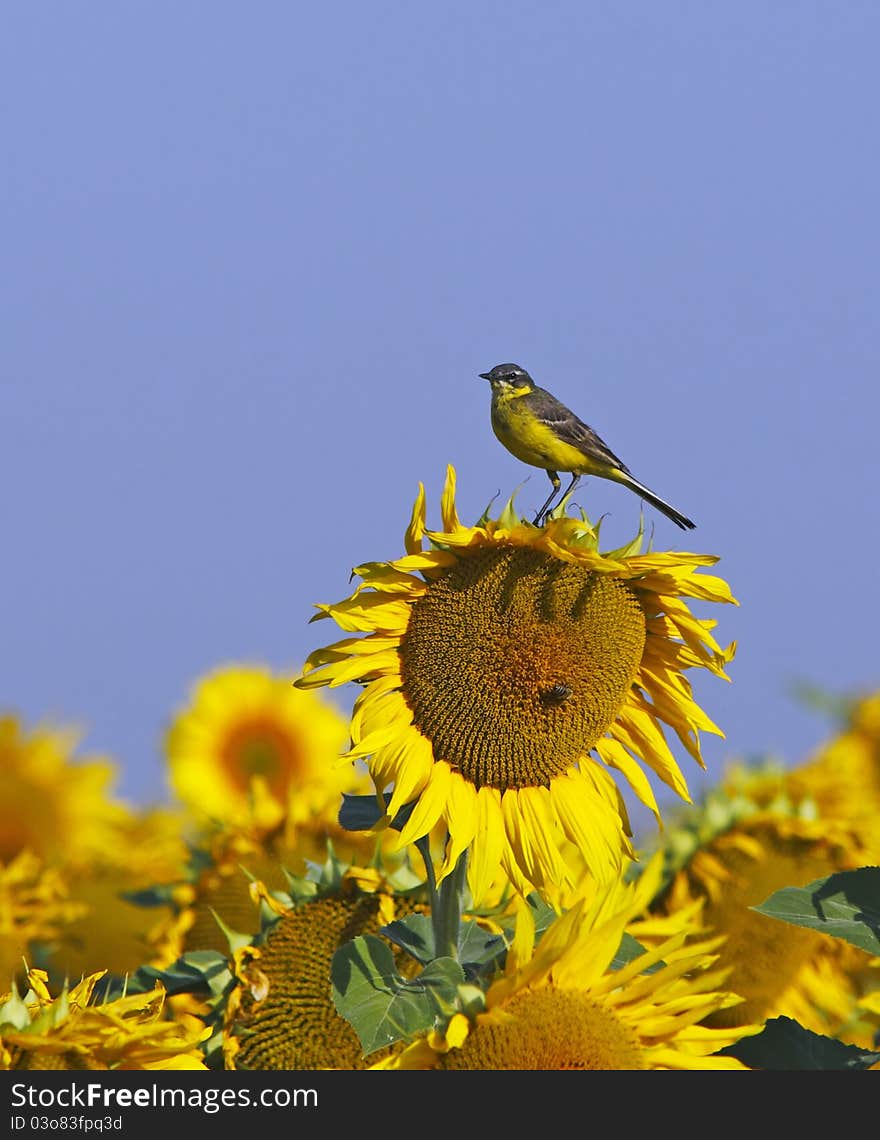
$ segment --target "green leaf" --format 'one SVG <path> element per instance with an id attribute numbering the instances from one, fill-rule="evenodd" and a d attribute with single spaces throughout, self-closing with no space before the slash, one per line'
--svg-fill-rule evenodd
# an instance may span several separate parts
<path id="1" fill-rule="evenodd" d="M 459 926 L 457 946 L 459 963 L 467 975 L 471 977 L 481 972 L 486 965 L 494 962 L 506 952 L 507 946 L 503 938 L 487 931 L 474 920 L 464 919 Z M 413 914 L 401 919 L 395 920 L 381 929 L 382 934 L 425 966 L 437 957 L 432 920 L 429 915 Z"/>
<path id="2" fill-rule="evenodd" d="M 872 955 L 880 955 L 880 867 L 865 867 L 856 870 L 839 872 L 813 882 L 802 888 L 787 887 L 776 892 L 753 909 L 769 917 L 822 932 L 844 940 Z"/>
<path id="3" fill-rule="evenodd" d="M 343 803 L 338 814 L 338 823 L 347 831 L 368 831 L 373 829 L 384 816 L 375 795 L 355 795 L 342 793 Z M 413 810 L 417 801 L 415 800 L 403 806 L 389 825 L 393 829 L 402 830 Z M 390 793 L 384 793 L 385 806 L 389 805 L 391 797 Z"/>
<path id="4" fill-rule="evenodd" d="M 620 945 L 609 967 L 613 970 L 619 970 L 635 959 L 646 953 L 646 948 L 628 933 L 624 932 Z M 664 967 L 663 961 L 655 963 L 643 971 L 647 974 L 651 974 Z"/>
<path id="5" fill-rule="evenodd" d="M 549 904 L 536 893 L 531 893 L 526 900 L 533 913 L 533 917 L 536 942 L 559 915 Z"/>
<path id="6" fill-rule="evenodd" d="M 397 972 L 391 948 L 377 936 L 359 936 L 334 953 L 331 969 L 332 992 L 336 1010 L 355 1028 L 365 1056 L 398 1041 L 408 1041 L 432 1028 L 438 1013 L 446 1014 L 456 1003 L 458 986 L 465 981 L 461 966 L 451 958 L 440 958 L 431 963 L 414 979 L 406 980 Z"/>
<path id="7" fill-rule="evenodd" d="M 503 937 L 488 931 L 473 920 L 463 920 L 460 925 L 458 937 L 458 959 L 467 974 L 472 975 L 485 971 L 486 967 L 496 962 L 506 954 L 507 944 Z"/>
<path id="8" fill-rule="evenodd" d="M 734 1056 L 751 1069 L 760 1070 L 865 1070 L 880 1061 L 880 1053 L 874 1053 L 813 1032 L 788 1017 L 778 1017 L 768 1021 L 762 1033 L 756 1036 L 743 1038 L 735 1044 L 720 1051 L 722 1055 Z"/>
<path id="9" fill-rule="evenodd" d="M 435 947 L 432 921 L 428 915 L 413 914 L 401 919 L 395 920 L 381 928 L 381 934 L 408 953 L 424 966 L 435 958 Z"/>

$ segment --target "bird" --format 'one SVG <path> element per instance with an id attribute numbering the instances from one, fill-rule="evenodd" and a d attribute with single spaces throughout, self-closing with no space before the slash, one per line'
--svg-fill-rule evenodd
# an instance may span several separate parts
<path id="1" fill-rule="evenodd" d="M 584 422 L 548 391 L 538 386 L 527 371 L 516 363 L 502 363 L 478 375 L 492 386 L 491 423 L 496 437 L 519 461 L 545 470 L 552 484 L 551 494 L 535 516 L 535 526 L 540 525 L 560 491 L 559 471 L 572 474 L 571 481 L 562 496 L 562 501 L 572 492 L 582 476 L 593 475 L 619 483 L 633 491 L 682 529 L 694 529 L 696 524 L 640 482 L 591 427 Z"/>

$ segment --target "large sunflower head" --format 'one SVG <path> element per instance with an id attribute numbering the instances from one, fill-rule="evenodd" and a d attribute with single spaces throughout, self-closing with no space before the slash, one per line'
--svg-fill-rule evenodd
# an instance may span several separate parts
<path id="1" fill-rule="evenodd" d="M 687 600 L 734 602 L 723 580 L 700 572 L 717 559 L 695 553 L 641 553 L 641 539 L 622 550 L 600 553 L 597 532 L 587 521 L 558 514 L 540 529 L 518 518 L 511 502 L 498 518 L 484 517 L 476 526 L 461 525 L 455 508 L 455 472 L 449 468 L 442 498 L 442 529 L 426 532 L 424 491 L 421 487 L 406 534 L 404 558 L 356 567 L 360 582 L 349 599 L 317 608 L 352 636 L 311 654 L 298 683 L 301 688 L 357 682 L 365 687 L 353 706 L 350 758 L 366 757 L 378 793 L 390 788 L 389 820 L 406 804 L 414 805 L 399 840 L 403 847 L 443 823 L 450 836 L 442 877 L 472 843 L 468 872 L 472 897 L 480 900 L 500 865 L 521 892 L 534 888 L 550 896 L 573 885 L 571 872 L 560 852 L 564 843 L 574 844 L 598 879 L 613 878 L 631 852 L 625 805 L 609 769 L 621 771 L 639 798 L 659 817 L 656 800 L 640 761 L 683 798 L 689 798 L 686 780 L 665 738 L 668 728 L 701 766 L 700 731 L 721 733 L 694 700 L 686 671 L 701 667 L 722 678 L 734 651 L 715 642 L 711 622 L 692 615 Z"/>
<path id="2" fill-rule="evenodd" d="M 456 1013 L 444 1027 L 374 1063 L 374 1068 L 464 1070 L 546 1070 L 743 1069 L 742 1063 L 717 1051 L 758 1030 L 759 1026 L 717 1030 L 700 1024 L 709 1014 L 739 1001 L 723 984 L 723 974 L 714 968 L 719 940 L 708 939 L 699 927 L 699 907 L 692 907 L 667 926 L 664 938 L 617 969 L 613 963 L 626 930 L 646 907 L 659 880 L 660 862 L 656 858 L 636 883 L 614 882 L 581 900 L 552 923 L 535 947 L 529 908 L 523 904 L 503 975 L 487 989 L 484 1009 L 471 1015 Z"/>
<path id="3" fill-rule="evenodd" d="M 13 990 L 0 1001 L 0 1070 L 104 1070 L 205 1069 L 202 1044 L 211 1031 L 195 1018 L 170 1019 L 167 1015 L 165 990 L 159 984 L 153 991 L 102 1002 L 96 991 L 104 972 L 92 973 L 71 989 L 66 986 L 55 997 L 51 994 L 44 971 L 32 969 L 27 976 L 31 987 L 23 999 Z"/>
<path id="4" fill-rule="evenodd" d="M 334 764 L 347 740 L 347 724 L 331 705 L 316 694 L 295 689 L 292 678 L 257 665 L 220 667 L 199 679 L 193 687 L 188 704 L 175 715 L 166 735 L 165 745 L 171 783 L 177 796 L 201 823 L 272 828 L 283 822 L 291 838 L 298 829 L 334 821 L 343 791 L 352 791 L 358 780 L 353 764 L 343 771 Z"/>
<path id="5" fill-rule="evenodd" d="M 0 861 L 13 859 L 20 851 L 29 850 L 44 860 L 72 869 L 89 865 L 113 843 L 117 826 L 129 817 L 126 807 L 110 798 L 108 790 L 116 774 L 114 765 L 105 758 L 76 756 L 79 734 L 73 729 L 44 725 L 27 730 L 16 715 L 0 716 L 0 768 L 4 791 L 0 799 Z"/>

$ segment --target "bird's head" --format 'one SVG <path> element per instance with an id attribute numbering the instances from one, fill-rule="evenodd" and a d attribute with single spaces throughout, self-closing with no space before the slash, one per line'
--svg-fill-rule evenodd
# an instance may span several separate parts
<path id="1" fill-rule="evenodd" d="M 503 363 L 495 366 L 488 372 L 479 374 L 480 378 L 488 380 L 494 393 L 501 393 L 534 388 L 534 382 L 527 371 L 515 363 Z"/>

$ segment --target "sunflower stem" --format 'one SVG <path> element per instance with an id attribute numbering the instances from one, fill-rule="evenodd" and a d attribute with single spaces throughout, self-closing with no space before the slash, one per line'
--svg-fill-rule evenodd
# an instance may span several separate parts
<path id="1" fill-rule="evenodd" d="M 429 893 L 435 958 L 446 957 L 458 958 L 458 946 L 467 863 L 467 848 L 460 856 L 451 873 L 438 885 L 431 855 L 429 838 L 425 836 L 414 843 L 424 862 Z"/>
<path id="2" fill-rule="evenodd" d="M 459 857 L 451 873 L 444 878 L 435 891 L 432 901 L 432 922 L 436 957 L 450 957 L 458 961 L 459 937 L 467 863 L 467 848 Z"/>
<path id="3" fill-rule="evenodd" d="M 433 913 L 437 890 L 436 885 L 436 877 L 430 851 L 430 843 L 427 836 L 424 836 L 414 842 L 414 844 L 421 856 L 425 867 L 427 884 L 429 888 Z"/>

